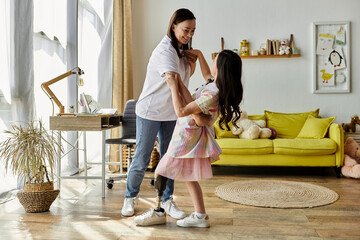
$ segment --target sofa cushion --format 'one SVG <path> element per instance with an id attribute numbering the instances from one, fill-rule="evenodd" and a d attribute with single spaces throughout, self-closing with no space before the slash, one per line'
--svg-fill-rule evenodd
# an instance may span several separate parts
<path id="1" fill-rule="evenodd" d="M 297 137 L 298 138 L 313 138 L 317 139 L 324 138 L 327 132 L 329 127 L 335 119 L 335 117 L 325 118 L 316 118 L 310 115 L 309 115 Z"/>
<path id="2" fill-rule="evenodd" d="M 268 111 L 264 110 L 267 123 L 267 127 L 270 127 L 275 129 L 277 133 L 277 137 L 282 138 L 289 138 L 291 139 L 297 137 L 305 122 L 309 115 L 311 115 L 315 117 L 318 117 L 319 109 L 316 109 L 316 110 L 308 112 L 298 113 L 280 113 Z"/>
<path id="3" fill-rule="evenodd" d="M 317 155 L 327 155 L 335 153 L 337 149 L 337 144 L 332 139 L 328 138 L 324 138 L 322 139 L 274 139 L 273 141 L 274 149 L 274 153 L 284 155 L 305 155 L 303 156 L 310 155 L 312 156 Z"/>
<path id="4" fill-rule="evenodd" d="M 223 153 L 228 154 L 239 154 L 243 155 L 250 154 L 269 154 L 273 153 L 273 141 L 268 139 L 253 139 L 255 140 L 247 139 L 239 139 L 223 138 L 221 139 L 217 139 L 217 141 L 223 152 Z"/>
<path id="5" fill-rule="evenodd" d="M 216 138 L 220 139 L 221 138 L 238 138 L 238 136 L 233 134 L 231 130 L 233 126 L 233 124 L 231 122 L 228 124 L 230 128 L 230 131 L 226 130 L 226 128 L 225 124 L 222 124 L 223 129 L 220 128 L 219 123 L 219 119 L 218 117 L 213 126 L 214 126 Z"/>
<path id="6" fill-rule="evenodd" d="M 231 123 L 229 123 L 230 130 L 228 131 L 227 132 L 225 124 L 221 125 L 223 126 L 223 129 L 220 128 L 219 123 L 219 117 L 214 124 L 214 126 L 216 138 L 220 139 L 223 138 L 238 138 L 238 136 L 233 134 L 231 130 L 233 126 L 233 124 Z M 265 115 L 250 115 L 249 114 L 248 119 L 255 120 L 262 120 L 266 121 Z"/>
<path id="7" fill-rule="evenodd" d="M 262 120 L 266 121 L 266 119 L 265 115 L 250 115 L 249 114 L 248 119 L 253 120 Z"/>

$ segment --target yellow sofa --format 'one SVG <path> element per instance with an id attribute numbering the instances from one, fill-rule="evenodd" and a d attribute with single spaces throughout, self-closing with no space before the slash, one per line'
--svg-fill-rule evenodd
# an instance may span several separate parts
<path id="1" fill-rule="evenodd" d="M 274 139 L 257 139 L 253 140 L 247 139 L 241 139 L 234 135 L 229 131 L 220 129 L 218 122 L 214 124 L 217 141 L 223 152 L 220 156 L 220 160 L 213 163 L 213 165 L 233 165 L 256 166 L 289 166 L 336 167 L 338 175 L 339 169 L 343 164 L 344 152 L 344 139 L 342 126 L 332 121 L 336 118 L 320 118 L 318 115 L 319 109 L 313 111 L 302 113 L 280 113 L 265 111 L 264 115 L 250 115 L 249 119 L 257 120 L 262 119 L 266 121 L 268 127 L 274 128 L 277 132 L 277 137 Z"/>

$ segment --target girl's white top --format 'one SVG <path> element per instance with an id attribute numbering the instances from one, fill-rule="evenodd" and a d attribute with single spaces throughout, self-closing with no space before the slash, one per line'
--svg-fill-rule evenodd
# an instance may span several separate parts
<path id="1" fill-rule="evenodd" d="M 191 69 L 186 57 L 179 58 L 175 49 L 171 44 L 171 39 L 166 35 L 153 51 L 148 63 L 146 76 L 142 92 L 136 104 L 136 113 L 139 117 L 150 120 L 159 121 L 168 121 L 177 119 L 173 106 L 170 88 L 167 86 L 165 75 L 166 72 L 177 72 L 186 86 L 188 87 Z"/>

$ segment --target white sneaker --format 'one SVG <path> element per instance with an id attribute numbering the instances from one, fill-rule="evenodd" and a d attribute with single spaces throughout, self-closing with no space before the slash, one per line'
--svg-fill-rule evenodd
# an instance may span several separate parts
<path id="1" fill-rule="evenodd" d="M 150 211 L 146 212 L 141 215 L 135 217 L 134 220 L 137 225 L 144 226 L 157 225 L 162 224 L 166 224 L 166 213 L 163 213 L 163 216 L 160 216 L 156 214 L 153 208 L 151 208 Z"/>
<path id="2" fill-rule="evenodd" d="M 124 201 L 123 208 L 122 206 L 121 214 L 124 216 L 129 217 L 134 215 L 134 204 L 135 198 L 125 198 Z"/>
<path id="3" fill-rule="evenodd" d="M 205 228 L 210 227 L 210 222 L 208 214 L 205 218 L 201 219 L 198 218 L 195 213 L 192 213 L 191 215 L 181 220 L 179 220 L 177 221 L 177 225 L 181 227 L 198 227 Z"/>
<path id="4" fill-rule="evenodd" d="M 179 209 L 173 200 L 172 196 L 170 199 L 165 202 L 161 202 L 161 208 L 163 208 L 167 214 L 168 215 L 176 219 L 182 219 L 187 215 L 184 212 Z"/>

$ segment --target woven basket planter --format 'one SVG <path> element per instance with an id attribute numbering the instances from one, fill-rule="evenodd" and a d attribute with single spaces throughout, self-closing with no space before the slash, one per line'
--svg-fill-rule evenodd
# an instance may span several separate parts
<path id="1" fill-rule="evenodd" d="M 38 184 L 25 184 L 24 187 L 23 192 L 41 192 L 45 191 L 54 190 L 54 187 L 53 182 L 44 182 L 46 183 Z"/>
<path id="2" fill-rule="evenodd" d="M 54 190 L 53 185 L 53 181 L 48 183 L 38 184 L 25 184 L 23 191 L 18 192 L 17 196 L 20 202 L 24 208 L 26 212 L 31 213 L 43 212 L 48 211 L 50 207 L 53 202 L 57 197 L 59 193 L 59 190 Z"/>

